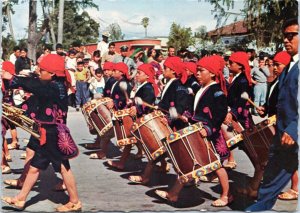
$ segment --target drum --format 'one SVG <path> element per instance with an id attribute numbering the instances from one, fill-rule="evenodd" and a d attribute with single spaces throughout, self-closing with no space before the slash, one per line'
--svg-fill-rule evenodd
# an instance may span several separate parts
<path id="1" fill-rule="evenodd" d="M 254 126 L 252 129 L 247 130 L 243 132 L 244 142 L 245 151 L 252 163 L 253 163 L 254 167 L 261 166 L 259 167 L 263 167 L 267 164 L 268 158 L 269 148 L 272 142 L 275 133 L 276 115 L 275 115 L 263 121 Z"/>
<path id="2" fill-rule="evenodd" d="M 167 137 L 167 136 L 173 132 L 171 128 L 160 121 L 162 120 L 160 119 L 164 118 L 164 114 L 160 111 L 153 111 L 153 112 L 146 115 L 144 115 L 135 122 L 132 127 L 131 130 L 132 133 L 135 137 L 142 145 L 146 155 L 149 161 L 153 161 L 164 154 L 166 150 L 161 141 L 162 139 Z"/>
<path id="3" fill-rule="evenodd" d="M 111 111 L 104 105 L 113 99 L 107 98 L 102 98 L 100 99 L 94 99 L 90 101 L 83 105 L 82 110 L 82 112 L 86 120 L 89 130 L 91 134 L 97 134 L 100 136 L 104 135 L 112 126 Z"/>
<path id="4" fill-rule="evenodd" d="M 229 148 L 243 140 L 243 135 L 241 134 L 244 130 L 244 129 L 240 123 L 235 121 L 232 121 L 232 123 L 228 125 L 223 123 L 221 126 L 221 131 L 224 138 L 226 142 L 228 148 Z"/>
<path id="5" fill-rule="evenodd" d="M 201 176 L 206 175 L 220 168 L 221 167 L 221 163 L 219 158 L 212 143 L 205 138 L 201 137 L 200 131 L 203 127 L 202 123 L 198 121 L 198 123 L 191 125 L 176 132 L 170 134 L 169 136 L 162 140 L 172 161 L 173 165 L 179 176 L 180 183 L 185 183 L 190 181 L 193 179 L 197 179 Z"/>
<path id="6" fill-rule="evenodd" d="M 131 109 L 124 109 L 122 110 L 114 111 L 112 121 L 113 119 L 114 132 L 117 139 L 117 145 L 119 146 L 123 146 L 127 145 L 134 144 L 137 142 L 136 138 L 131 134 L 130 130 L 135 120 L 135 118 L 131 117 L 129 113 L 129 110 Z"/>

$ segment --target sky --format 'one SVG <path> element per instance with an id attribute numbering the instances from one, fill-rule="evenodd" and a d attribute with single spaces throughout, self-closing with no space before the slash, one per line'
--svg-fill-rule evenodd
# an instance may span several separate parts
<path id="1" fill-rule="evenodd" d="M 125 39 L 140 38 L 144 37 L 144 29 L 142 25 L 139 25 L 143 17 L 149 17 L 148 35 L 149 37 L 160 36 L 168 36 L 171 24 L 174 22 L 181 25 L 183 27 L 191 27 L 194 33 L 196 28 L 202 25 L 207 26 L 207 31 L 215 29 L 216 25 L 216 21 L 212 13 L 213 7 L 210 3 L 205 0 L 94 0 L 94 3 L 99 6 L 99 10 L 95 9 L 88 9 L 86 10 L 92 18 L 100 24 L 100 32 L 103 32 L 110 23 L 118 23 L 120 26 L 123 34 L 125 34 Z M 27 38 L 26 28 L 28 27 L 28 19 L 29 13 L 28 2 L 14 6 L 15 13 L 13 16 L 13 24 L 15 35 L 17 39 Z M 243 0 L 235 0 L 235 7 L 229 11 L 239 13 L 243 6 Z M 234 17 L 230 17 L 227 21 L 228 24 L 233 22 Z M 41 14 L 41 9 L 38 3 L 38 13 Z M 238 17 L 240 20 L 242 17 Z"/>

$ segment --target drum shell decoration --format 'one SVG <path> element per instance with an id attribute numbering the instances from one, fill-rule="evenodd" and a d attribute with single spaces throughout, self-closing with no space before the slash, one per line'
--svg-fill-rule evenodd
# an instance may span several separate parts
<path id="1" fill-rule="evenodd" d="M 102 98 L 100 99 L 94 99 L 90 101 L 83 105 L 82 110 L 82 112 L 86 120 L 91 134 L 98 134 L 101 136 L 105 134 L 108 130 L 112 128 L 112 122 L 111 113 L 109 109 L 105 106 L 105 104 L 113 100 L 109 98 Z"/>
<path id="2" fill-rule="evenodd" d="M 243 135 L 241 134 L 244 130 L 244 129 L 240 123 L 233 120 L 230 126 L 223 123 L 221 126 L 221 131 L 224 138 L 226 142 L 228 148 L 230 148 L 243 140 Z"/>
<path id="3" fill-rule="evenodd" d="M 130 130 L 135 120 L 135 118 L 131 117 L 129 113 L 129 110 L 131 109 L 124 109 L 122 110 L 114 111 L 113 122 L 114 129 L 115 131 L 115 135 L 117 139 L 117 145 L 119 146 L 123 146 L 127 145 L 134 144 L 137 142 L 136 138 L 131 134 Z"/>
<path id="4" fill-rule="evenodd" d="M 179 178 L 182 183 L 190 182 L 193 179 L 197 179 L 201 176 L 208 174 L 220 168 L 221 167 L 221 163 L 218 156 L 215 151 L 213 144 L 206 139 L 201 137 L 200 131 L 202 128 L 202 123 L 199 122 L 171 134 L 163 140 L 165 145 L 167 148 L 167 152 L 173 163 L 175 170 L 179 175 Z"/>
<path id="5" fill-rule="evenodd" d="M 156 160 L 166 152 L 166 150 L 161 141 L 162 139 L 166 137 L 173 132 L 171 128 L 167 125 L 166 125 L 160 121 L 165 115 L 160 111 L 155 110 L 151 113 L 144 115 L 135 122 L 131 129 L 132 134 L 134 135 L 139 142 L 143 145 L 145 153 L 148 158 L 149 161 Z"/>

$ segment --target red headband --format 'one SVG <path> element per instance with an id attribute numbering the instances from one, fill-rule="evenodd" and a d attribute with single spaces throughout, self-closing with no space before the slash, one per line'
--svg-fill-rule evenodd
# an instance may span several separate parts
<path id="1" fill-rule="evenodd" d="M 59 77 L 65 77 L 65 65 L 64 58 L 56 54 L 49 54 L 45 56 L 41 59 L 41 60 L 39 64 L 40 69 L 47 71 L 54 74 Z"/>
<path id="2" fill-rule="evenodd" d="M 113 70 L 114 64 L 111 62 L 105 62 L 103 66 L 103 70 Z"/>
<path id="3" fill-rule="evenodd" d="M 239 51 L 241 52 L 236 52 L 231 55 L 229 59 L 229 61 L 235 62 L 243 66 L 244 68 L 245 74 L 248 81 L 248 84 L 251 85 L 252 83 L 251 84 L 250 68 L 248 58 L 248 54 L 245 52 L 243 52 Z"/>
<path id="4" fill-rule="evenodd" d="M 278 52 L 275 56 L 273 60 L 280 63 L 285 64 L 283 65 L 288 65 L 290 63 L 291 57 L 286 51 L 280 51 L 282 52 Z"/>
<path id="5" fill-rule="evenodd" d="M 187 74 L 185 70 L 185 67 L 183 63 L 179 57 L 175 56 L 173 57 L 169 57 L 165 60 L 164 65 L 165 66 L 169 68 L 174 71 L 177 75 L 178 76 L 179 76 L 182 83 L 183 85 L 186 82 L 187 78 Z"/>
<path id="6" fill-rule="evenodd" d="M 128 80 L 130 79 L 130 77 L 128 73 L 128 67 L 125 63 L 121 62 L 117 63 L 115 63 L 113 67 L 115 71 L 116 70 L 117 70 L 121 72 L 125 75 Z"/>
<path id="7" fill-rule="evenodd" d="M 197 66 L 196 63 L 192 62 L 184 62 L 185 68 L 186 69 L 187 69 L 195 75 L 196 75 L 197 70 Z"/>
<path id="8" fill-rule="evenodd" d="M 148 64 L 143 64 L 139 66 L 138 69 L 139 70 L 143 72 L 148 76 L 149 76 L 148 81 L 148 82 L 152 84 L 153 88 L 154 88 L 155 96 L 157 96 L 159 92 L 158 87 L 155 82 L 155 71 L 152 65 Z"/>

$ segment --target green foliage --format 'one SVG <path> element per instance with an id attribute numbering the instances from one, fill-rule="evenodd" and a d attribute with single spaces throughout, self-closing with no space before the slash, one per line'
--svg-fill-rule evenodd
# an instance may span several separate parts
<path id="1" fill-rule="evenodd" d="M 217 20 L 217 28 L 225 24 L 229 16 L 235 15 L 236 17 L 241 16 L 245 16 L 244 20 L 249 31 L 253 36 L 252 38 L 256 40 L 258 47 L 264 47 L 268 46 L 271 42 L 275 43 L 278 48 L 282 42 L 281 27 L 285 20 L 298 16 L 298 1 L 296 0 L 244 0 L 244 7 L 239 14 L 237 13 L 232 13 L 225 11 L 234 7 L 234 0 L 208 0 L 214 7 L 214 13 Z"/>
<path id="2" fill-rule="evenodd" d="M 168 46 L 174 46 L 177 50 L 181 48 L 185 48 L 195 43 L 195 39 L 193 37 L 191 28 L 186 28 L 182 27 L 178 24 L 174 23 L 172 23 L 170 30 L 169 36 L 169 40 L 167 43 Z"/>
<path id="3" fill-rule="evenodd" d="M 113 23 L 111 24 L 107 27 L 107 31 L 109 32 L 111 36 L 110 37 L 111 41 L 122 40 L 123 40 L 125 35 L 121 33 L 123 32 L 122 31 L 120 27 L 117 23 Z"/>
<path id="4" fill-rule="evenodd" d="M 64 12 L 64 16 L 63 43 L 64 47 L 68 48 L 73 42 L 78 42 L 82 44 L 93 43 L 97 42 L 99 33 L 98 34 L 99 24 L 92 19 L 90 17 L 87 12 L 83 11 L 80 15 L 79 12 L 78 5 L 74 4 L 73 5 L 73 1 L 65 1 Z M 54 25 L 55 32 L 57 32 L 58 14 L 58 7 L 52 17 Z"/>

